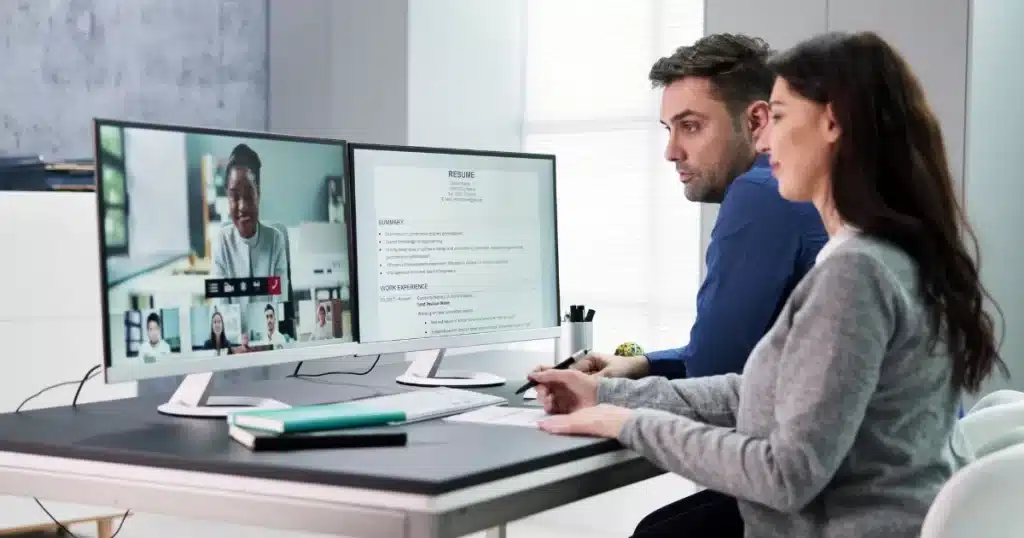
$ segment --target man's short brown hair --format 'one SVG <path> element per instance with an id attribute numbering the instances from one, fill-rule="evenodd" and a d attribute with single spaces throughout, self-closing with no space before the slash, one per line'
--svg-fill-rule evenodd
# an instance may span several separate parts
<path id="1" fill-rule="evenodd" d="M 717 98 L 725 102 L 729 110 L 734 114 L 743 110 L 752 102 L 769 98 L 775 77 L 767 64 L 773 52 L 763 39 L 744 35 L 723 33 L 710 35 L 697 40 L 693 45 L 680 47 L 672 55 L 659 59 L 651 69 L 649 77 L 655 88 L 664 87 L 687 77 L 708 78 Z"/>

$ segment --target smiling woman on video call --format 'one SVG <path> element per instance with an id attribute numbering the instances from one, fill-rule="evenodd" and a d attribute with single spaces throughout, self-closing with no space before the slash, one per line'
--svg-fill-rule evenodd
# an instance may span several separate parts
<path id="1" fill-rule="evenodd" d="M 771 96 L 772 119 L 758 146 L 769 155 L 784 199 L 814 202 L 830 236 L 815 265 L 796 288 L 772 328 L 756 346 L 742 374 L 678 380 L 600 378 L 572 370 L 548 370 L 531 374 L 546 410 L 557 415 L 540 424 L 547 432 L 614 437 L 661 467 L 709 488 L 671 511 L 644 519 L 634 536 L 799 537 L 839 536 L 911 538 L 917 535 L 929 507 L 943 484 L 968 458 L 955 417 L 962 391 L 976 391 L 994 368 L 1003 368 L 976 263 L 963 238 L 973 238 L 955 194 L 940 129 L 917 80 L 902 57 L 874 33 L 823 35 L 804 42 L 772 60 L 777 77 Z"/>

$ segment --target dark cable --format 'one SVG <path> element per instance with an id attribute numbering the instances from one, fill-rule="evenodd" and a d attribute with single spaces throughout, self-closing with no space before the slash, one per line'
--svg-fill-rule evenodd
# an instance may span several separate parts
<path id="1" fill-rule="evenodd" d="M 45 507 L 38 498 L 33 498 L 36 503 L 57 526 L 62 533 L 74 538 L 78 538 L 78 536 L 73 533 L 63 524 L 54 517 Z M 131 514 L 130 508 L 124 513 L 116 530 L 111 536 L 111 538 L 115 538 L 122 529 L 127 517 Z"/>
<path id="2" fill-rule="evenodd" d="M 373 371 L 373 370 L 378 363 L 382 355 L 378 354 L 370 367 L 366 370 L 361 372 L 341 371 L 331 371 L 312 374 L 300 374 L 299 372 L 303 362 L 301 361 L 298 363 L 293 373 L 286 377 L 303 378 L 309 378 L 326 376 L 331 375 L 352 375 L 361 376 L 366 375 Z"/>
<path id="3" fill-rule="evenodd" d="M 87 371 L 80 381 L 67 381 L 48 386 L 27 398 L 19 404 L 14 413 L 19 413 L 22 407 L 27 403 L 48 391 L 59 387 L 77 384 L 78 385 L 70 407 L 76 407 L 79 396 L 83 387 L 87 381 L 98 375 L 101 365 L 95 365 Z M 38 498 L 32 497 L 36 503 L 59 529 L 63 533 L 73 538 L 79 538 L 75 534 L 70 531 L 65 525 L 56 519 L 53 515 L 42 503 Z M 125 511 L 116 530 L 110 537 L 113 538 L 118 535 L 131 511 L 130 509 Z"/>
<path id="4" fill-rule="evenodd" d="M 64 386 L 73 385 L 78 385 L 74 398 L 72 402 L 72 407 L 76 407 L 78 398 L 82 388 L 87 381 L 97 375 L 97 370 L 101 368 L 101 365 L 96 365 L 89 370 L 81 380 L 75 381 L 66 381 L 51 385 L 46 387 L 22 401 L 16 408 L 15 413 L 19 413 L 24 405 L 50 390 Z"/>
<path id="5" fill-rule="evenodd" d="M 71 407 L 73 408 L 77 407 L 77 401 L 84 385 L 87 381 L 93 377 L 94 373 L 101 368 L 101 365 L 94 365 L 83 377 L 77 388 L 74 396 L 72 402 Z"/>

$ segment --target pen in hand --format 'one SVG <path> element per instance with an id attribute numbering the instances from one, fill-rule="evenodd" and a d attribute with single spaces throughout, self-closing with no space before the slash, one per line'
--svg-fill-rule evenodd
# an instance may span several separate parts
<path id="1" fill-rule="evenodd" d="M 561 370 L 569 368 L 579 359 L 587 355 L 589 350 L 585 349 L 581 349 L 568 358 L 554 366 L 553 369 Z M 531 380 L 521 387 L 514 393 L 517 395 L 521 394 L 529 389 L 534 387 L 538 384 Z"/>

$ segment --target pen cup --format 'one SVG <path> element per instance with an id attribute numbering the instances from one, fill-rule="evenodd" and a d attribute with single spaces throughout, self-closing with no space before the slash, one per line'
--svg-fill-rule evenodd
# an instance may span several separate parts
<path id="1" fill-rule="evenodd" d="M 567 322 L 568 332 L 568 354 L 573 354 L 582 349 L 593 350 L 593 322 L 584 321 L 582 322 Z"/>

